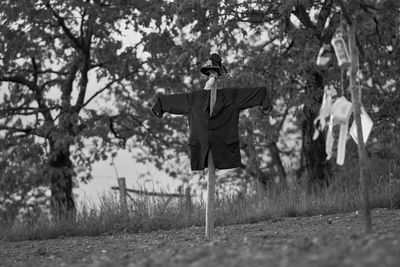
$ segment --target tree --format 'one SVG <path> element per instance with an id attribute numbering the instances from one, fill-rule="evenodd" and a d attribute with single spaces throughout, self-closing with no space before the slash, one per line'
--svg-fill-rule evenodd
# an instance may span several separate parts
<path id="1" fill-rule="evenodd" d="M 145 75 L 141 72 L 146 61 L 141 55 L 137 44 L 125 46 L 122 39 L 124 29 L 134 29 L 138 27 L 136 21 L 143 20 L 142 25 L 146 26 L 146 10 L 153 7 L 139 1 L 82 1 L 78 0 L 58 1 L 22 1 L 2 1 L 0 5 L 1 20 L 0 37 L 1 44 L 0 53 L 0 83 L 3 99 L 0 108 L 0 129 L 5 139 L 16 138 L 33 140 L 45 147 L 45 156 L 46 178 L 50 186 L 52 207 L 62 215 L 75 209 L 72 191 L 76 165 L 86 166 L 89 170 L 92 162 L 104 156 L 106 151 L 118 140 L 122 140 L 122 146 L 126 138 L 119 131 L 121 118 L 125 117 L 127 122 L 141 123 L 135 113 L 125 110 L 124 114 L 112 113 L 116 108 L 100 109 L 93 108 L 93 102 L 104 94 L 123 94 L 128 77 L 135 76 L 139 84 Z M 87 145 L 92 139 L 93 152 L 87 155 Z M 90 179 L 90 173 L 81 178 L 85 180 Z M 137 132 L 142 131 L 143 126 L 136 126 Z M 96 84 L 95 89 L 90 83 Z"/>

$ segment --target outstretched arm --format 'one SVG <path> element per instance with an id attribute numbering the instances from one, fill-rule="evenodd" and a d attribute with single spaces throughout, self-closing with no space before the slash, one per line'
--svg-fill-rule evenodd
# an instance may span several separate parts
<path id="1" fill-rule="evenodd" d="M 156 99 L 156 101 L 153 107 L 152 106 L 152 111 L 154 112 L 157 117 L 162 118 L 162 117 L 165 111 L 166 112 L 173 114 L 188 114 L 191 104 L 191 94 L 187 93 L 178 93 L 180 94 L 162 95 L 158 95 Z"/>
<path id="2" fill-rule="evenodd" d="M 255 88 L 235 89 L 234 96 L 236 104 L 239 109 L 245 109 L 260 105 L 262 105 L 263 109 L 263 111 L 269 112 L 272 108 L 272 103 L 270 98 L 266 87 L 257 87 Z"/>

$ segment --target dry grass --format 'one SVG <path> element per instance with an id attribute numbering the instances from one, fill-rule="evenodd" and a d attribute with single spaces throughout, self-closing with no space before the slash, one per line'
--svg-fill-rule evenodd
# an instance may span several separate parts
<path id="1" fill-rule="evenodd" d="M 112 193 L 102 195 L 99 205 L 87 203 L 81 203 L 81 207 L 75 216 L 68 220 L 59 220 L 51 219 L 47 213 L 37 214 L 16 220 L 12 225 L 3 226 L 0 231 L 0 239 L 7 240 L 46 239 L 70 236 L 91 236 L 121 233 L 133 233 L 160 230 L 177 229 L 194 225 L 199 226 L 204 225 L 205 203 L 199 195 L 189 208 L 184 199 L 174 199 L 167 203 L 167 199 L 163 199 L 146 196 L 135 197 L 134 201 L 130 200 L 129 213 L 125 216 L 120 212 L 118 195 Z M 224 225 L 250 223 L 282 217 L 307 216 L 318 214 L 329 214 L 357 210 L 360 206 L 360 192 L 356 186 L 341 187 L 336 185 L 311 193 L 306 193 L 299 186 L 283 189 L 270 189 L 265 191 L 258 188 L 252 192 L 244 195 L 231 194 L 219 195 L 216 201 L 215 215 L 216 225 Z M 370 189 L 371 208 L 377 207 L 398 208 L 400 204 L 400 186 L 397 179 L 381 178 L 372 182 Z"/>

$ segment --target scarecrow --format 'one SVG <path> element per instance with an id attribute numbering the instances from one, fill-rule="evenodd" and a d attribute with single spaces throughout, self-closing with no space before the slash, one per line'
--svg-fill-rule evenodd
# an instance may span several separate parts
<path id="1" fill-rule="evenodd" d="M 208 80 L 203 90 L 199 90 L 188 93 L 181 93 L 165 95 L 158 95 L 152 110 L 157 117 L 161 118 L 165 112 L 173 114 L 180 114 L 188 116 L 189 124 L 189 137 L 188 142 L 191 166 L 192 171 L 199 170 L 209 167 L 209 154 L 211 154 L 215 168 L 220 170 L 234 168 L 242 166 L 241 162 L 238 129 L 239 113 L 245 109 L 260 105 L 263 107 L 263 112 L 269 112 L 272 108 L 271 101 L 265 87 L 243 88 L 218 88 L 216 81 L 223 75 L 227 75 L 226 67 L 222 63 L 222 58 L 214 52 L 200 70 L 204 75 L 208 76 Z"/>

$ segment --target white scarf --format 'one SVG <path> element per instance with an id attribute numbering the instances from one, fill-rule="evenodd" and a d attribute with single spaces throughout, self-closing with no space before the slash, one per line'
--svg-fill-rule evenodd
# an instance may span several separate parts
<path id="1" fill-rule="evenodd" d="M 215 102 L 216 102 L 217 92 L 216 80 L 217 78 L 215 74 L 211 74 L 204 88 L 206 90 L 211 90 L 210 95 L 210 115 L 211 115 L 214 108 Z"/>

